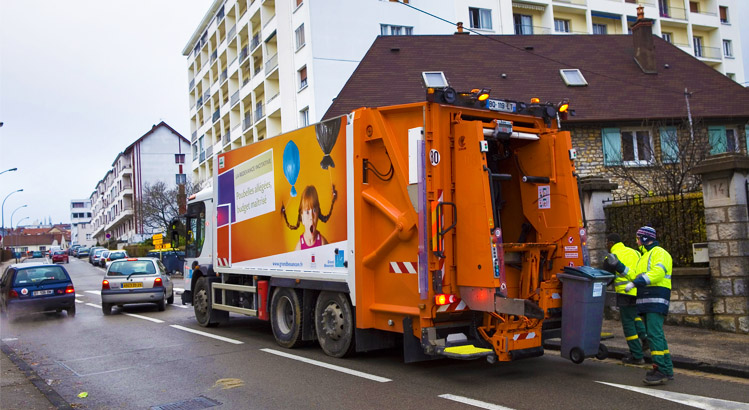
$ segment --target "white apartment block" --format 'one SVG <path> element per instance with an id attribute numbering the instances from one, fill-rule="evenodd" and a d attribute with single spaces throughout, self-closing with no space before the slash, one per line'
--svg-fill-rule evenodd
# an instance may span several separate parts
<path id="1" fill-rule="evenodd" d="M 215 0 L 183 50 L 188 69 L 193 181 L 203 185 L 213 176 L 213 155 L 319 121 L 378 35 L 453 34 L 455 26 L 413 9 L 409 5 L 484 34 L 518 34 L 523 35 L 556 34 L 628 34 L 628 27 L 636 18 L 636 0 L 409 0 L 407 5 L 385 0 L 332 1 L 325 0 Z M 639 0 L 645 8 L 645 16 L 654 20 L 653 32 L 740 83 L 745 81 L 740 51 L 739 18 L 733 0 Z M 374 84 L 373 90 L 387 84 Z"/>
<path id="2" fill-rule="evenodd" d="M 126 148 L 114 160 L 112 167 L 97 184 L 90 198 L 93 217 L 91 222 L 93 239 L 100 244 L 115 239 L 120 242 L 133 243 L 142 241 L 153 234 L 143 224 L 142 216 L 138 214 L 138 203 L 142 197 L 144 187 L 160 180 L 169 184 L 185 183 L 187 179 L 186 171 L 183 167 L 190 148 L 189 141 L 165 123 L 161 122 Z"/>
<path id="3" fill-rule="evenodd" d="M 93 229 L 91 224 L 92 214 L 91 199 L 72 199 L 70 206 L 71 228 L 71 245 L 78 244 L 89 247 L 97 244 L 93 237 Z"/>

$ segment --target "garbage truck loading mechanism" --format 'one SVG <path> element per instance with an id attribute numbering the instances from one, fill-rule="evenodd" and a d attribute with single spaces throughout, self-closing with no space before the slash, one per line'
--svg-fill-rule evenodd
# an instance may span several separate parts
<path id="1" fill-rule="evenodd" d="M 199 325 L 212 326 L 228 320 L 229 312 L 269 320 L 277 343 L 290 349 L 307 340 L 317 340 L 326 354 L 339 358 L 352 353 L 402 345 L 406 362 L 444 357 L 467 359 L 485 357 L 490 361 L 507 361 L 543 355 L 542 338 L 559 337 L 562 312 L 562 285 L 556 276 L 566 267 L 584 265 L 587 252 L 570 135 L 557 126 L 568 105 L 487 99 L 483 89 L 465 93 L 429 88 L 425 102 L 376 108 L 360 108 L 346 115 L 220 154 L 215 159 L 212 187 L 191 197 L 186 217 L 185 302 L 192 302 Z"/>

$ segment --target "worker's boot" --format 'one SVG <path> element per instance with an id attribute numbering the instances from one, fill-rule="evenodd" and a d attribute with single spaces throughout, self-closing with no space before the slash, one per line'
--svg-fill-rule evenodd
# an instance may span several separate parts
<path id="1" fill-rule="evenodd" d="M 645 379 L 642 380 L 647 385 L 661 385 L 665 384 L 669 379 L 669 377 L 662 373 L 658 369 L 647 373 Z"/>
<path id="2" fill-rule="evenodd" d="M 646 363 L 645 362 L 644 358 L 638 358 L 640 359 L 634 358 L 631 354 L 622 358 L 622 362 L 625 364 L 636 365 L 643 365 Z"/>

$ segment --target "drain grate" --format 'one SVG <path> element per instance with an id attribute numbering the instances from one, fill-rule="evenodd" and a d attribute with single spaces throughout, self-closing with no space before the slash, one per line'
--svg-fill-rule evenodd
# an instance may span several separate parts
<path id="1" fill-rule="evenodd" d="M 216 406 L 223 404 L 221 403 L 203 396 L 199 396 L 194 398 L 171 403 L 161 405 L 157 406 L 151 407 L 151 410 L 197 410 L 204 409 Z"/>

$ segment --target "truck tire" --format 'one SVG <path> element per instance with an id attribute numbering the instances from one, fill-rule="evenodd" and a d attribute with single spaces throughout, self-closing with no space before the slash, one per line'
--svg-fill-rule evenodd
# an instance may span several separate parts
<path id="1" fill-rule="evenodd" d="M 194 291 L 193 300 L 194 313 L 199 325 L 203 327 L 214 327 L 219 323 L 211 321 L 212 308 L 211 307 L 210 292 L 208 280 L 204 277 L 200 277 L 196 282 Z"/>
<path id="2" fill-rule="evenodd" d="M 330 356 L 340 358 L 350 355 L 354 350 L 354 321 L 353 310 L 347 296 L 344 293 L 323 291 L 319 295 L 315 307 L 315 328 L 319 344 L 325 353 Z"/>
<path id="3" fill-rule="evenodd" d="M 271 318 L 271 325 L 275 340 L 281 346 L 287 348 L 293 348 L 299 346 L 302 342 L 302 309 L 299 297 L 293 289 L 285 288 L 276 288 L 272 295 L 270 308 Z"/>

